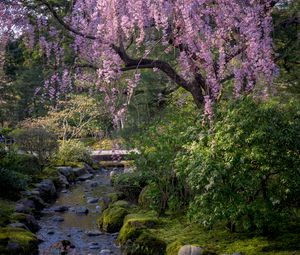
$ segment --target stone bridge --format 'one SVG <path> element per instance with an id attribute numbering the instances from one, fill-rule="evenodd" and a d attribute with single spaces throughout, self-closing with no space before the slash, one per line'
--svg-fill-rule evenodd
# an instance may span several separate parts
<path id="1" fill-rule="evenodd" d="M 108 161 L 125 160 L 129 160 L 133 159 L 133 154 L 138 154 L 140 153 L 138 150 L 134 149 L 130 150 L 100 150 L 92 151 L 91 155 L 93 160 L 96 161 Z"/>

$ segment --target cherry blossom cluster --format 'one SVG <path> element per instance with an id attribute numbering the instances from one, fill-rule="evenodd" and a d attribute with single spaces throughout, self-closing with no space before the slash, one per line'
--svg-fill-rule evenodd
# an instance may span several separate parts
<path id="1" fill-rule="evenodd" d="M 234 93 L 237 97 L 244 93 L 249 93 L 259 86 L 266 94 L 277 71 L 272 54 L 272 26 L 271 11 L 275 1 L 271 0 L 129 0 L 79 0 L 74 2 L 73 11 L 62 19 L 70 28 L 70 33 L 74 39 L 72 47 L 81 62 L 97 67 L 97 85 L 105 95 L 105 100 L 114 116 L 116 122 L 123 121 L 127 106 L 140 77 L 136 74 L 133 79 L 128 79 L 128 98 L 125 104 L 117 104 L 117 94 L 121 93 L 118 87 L 118 82 L 126 65 L 126 57 L 120 55 L 119 49 L 125 49 L 133 43 L 140 51 L 139 56 L 146 58 L 156 46 L 163 48 L 159 57 L 174 53 L 178 63 L 181 77 L 188 83 L 194 82 L 200 74 L 205 84 L 201 86 L 205 105 L 204 116 L 211 116 L 213 104 L 223 90 L 224 82 L 229 77 L 233 76 L 234 82 Z M 59 44 L 59 33 L 53 28 L 48 26 L 49 38 L 39 37 L 39 44 L 49 59 L 54 55 L 57 66 L 63 66 L 63 51 Z M 15 1 L 17 6 L 9 9 L 0 3 L 0 20 L 10 29 L 19 22 L 18 14 L 14 14 L 14 19 L 8 19 L 8 13 L 23 7 L 19 2 Z M 53 84 L 60 84 L 63 88 L 60 93 L 64 92 L 70 80 L 70 72 L 66 71 L 60 74 L 56 73 L 48 80 L 48 84 L 53 90 L 50 96 L 55 93 Z M 45 18 L 41 17 L 38 28 L 47 26 Z M 25 30 L 32 34 L 33 27 L 28 25 Z M 35 38 L 31 37 L 27 44 L 32 45 Z M 1 29 L 1 38 L 5 34 Z M 160 69 L 155 66 L 154 71 Z"/>

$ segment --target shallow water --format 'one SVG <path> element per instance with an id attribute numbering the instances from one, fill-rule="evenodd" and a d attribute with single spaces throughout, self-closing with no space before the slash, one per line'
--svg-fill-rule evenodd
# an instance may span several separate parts
<path id="1" fill-rule="evenodd" d="M 120 255 L 121 253 L 115 242 L 117 234 L 111 234 L 103 233 L 99 236 L 88 236 L 85 231 L 93 231 L 97 230 L 96 221 L 100 213 L 99 210 L 97 213 L 96 206 L 100 203 L 90 204 L 87 203 L 87 197 L 100 198 L 106 195 L 106 194 L 114 191 L 110 184 L 110 179 L 108 175 L 108 171 L 103 170 L 95 175 L 91 181 L 96 181 L 99 185 L 96 187 L 88 187 L 88 181 L 76 184 L 75 186 L 71 187 L 67 193 L 61 193 L 56 202 L 50 207 L 44 210 L 42 216 L 39 221 L 41 228 L 37 234 L 39 239 L 44 240 L 39 246 L 39 251 L 41 255 L 51 254 L 60 254 L 57 244 L 63 240 L 68 240 L 76 247 L 71 250 L 69 254 L 84 255 L 92 254 L 90 255 L 100 254 L 104 255 L 109 254 L 116 255 Z M 53 211 L 53 208 L 60 205 L 73 207 L 84 206 L 89 209 L 89 213 L 80 215 L 71 210 L 62 213 Z M 63 221 L 55 221 L 58 217 L 63 217 Z"/>

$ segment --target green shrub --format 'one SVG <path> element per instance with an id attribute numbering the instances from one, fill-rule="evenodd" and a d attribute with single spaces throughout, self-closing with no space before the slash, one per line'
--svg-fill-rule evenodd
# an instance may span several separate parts
<path id="1" fill-rule="evenodd" d="M 177 177 L 174 171 L 174 160 L 177 153 L 181 150 L 183 145 L 188 142 L 191 137 L 187 135 L 193 124 L 196 116 L 194 108 L 188 107 L 184 107 L 180 108 L 176 105 L 171 105 L 163 111 L 164 118 L 156 120 L 144 127 L 141 132 L 132 137 L 132 147 L 136 148 L 141 152 L 135 158 L 135 164 L 138 172 L 146 176 L 147 176 L 148 183 L 155 183 L 161 193 L 160 204 L 156 209 L 159 214 L 163 214 L 166 209 L 170 208 L 175 211 L 184 207 L 187 200 L 185 188 L 185 179 Z"/>
<path id="2" fill-rule="evenodd" d="M 3 154 L 0 163 L 0 167 L 2 167 L 10 170 L 13 171 L 28 175 L 34 175 L 40 172 L 41 168 L 41 167 L 38 160 L 34 155 L 26 154 L 20 154 L 15 150 L 10 150 Z"/>
<path id="3" fill-rule="evenodd" d="M 203 225 L 210 226 L 221 221 L 227 221 L 229 227 L 234 230 L 235 226 L 248 230 L 270 231 L 291 212 L 291 208 L 299 206 L 300 182 L 299 168 L 300 164 L 299 150 L 300 146 L 300 116 L 299 106 L 294 104 L 286 105 L 281 105 L 275 102 L 257 103 L 249 97 L 242 100 L 221 105 L 217 114 L 212 130 L 200 132 L 197 140 L 185 146 L 186 151 L 176 158 L 177 171 L 186 176 L 193 191 L 196 195 L 190 206 L 189 215 L 200 221 Z"/>
<path id="4" fill-rule="evenodd" d="M 92 164 L 92 160 L 91 158 L 89 149 L 87 147 L 86 148 L 82 142 L 75 140 L 68 140 L 67 141 L 63 141 L 60 145 L 56 156 L 58 161 L 59 161 L 64 164 L 68 163 L 79 162 L 85 162 L 91 164 Z"/>
<path id="5" fill-rule="evenodd" d="M 45 165 L 49 159 L 56 150 L 58 146 L 57 139 L 56 135 L 42 128 L 29 128 L 23 129 L 16 130 L 12 133 L 15 139 L 17 144 L 22 151 L 36 155 L 41 165 Z"/>
<path id="6" fill-rule="evenodd" d="M 28 178 L 24 175 L 20 173 L 10 170 L 8 170 L 4 168 L 0 168 L 0 190 L 6 192 L 1 192 L 0 196 L 6 198 L 10 198 L 14 199 L 18 198 L 18 192 L 25 190 L 27 186 L 27 182 Z"/>
<path id="7" fill-rule="evenodd" d="M 162 199 L 162 195 L 158 187 L 155 183 L 152 183 L 144 187 L 139 196 L 138 202 L 140 206 L 144 209 L 149 209 L 157 211 L 159 211 L 161 204 Z"/>
<path id="8" fill-rule="evenodd" d="M 132 172 L 134 173 L 126 173 L 114 175 L 112 179 L 112 183 L 115 188 L 119 191 L 123 193 L 126 198 L 130 200 L 136 200 L 144 186 L 146 186 L 148 181 L 146 176 L 141 173 L 137 172 Z"/>

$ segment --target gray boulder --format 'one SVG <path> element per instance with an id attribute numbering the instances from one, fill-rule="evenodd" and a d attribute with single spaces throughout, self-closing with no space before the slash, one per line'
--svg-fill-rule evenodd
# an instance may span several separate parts
<path id="1" fill-rule="evenodd" d="M 203 249 L 200 247 L 192 245 L 185 245 L 181 247 L 178 253 L 178 255 L 202 255 L 203 253 Z"/>
<path id="2" fill-rule="evenodd" d="M 66 189 L 67 187 L 68 189 L 70 185 L 68 180 L 67 177 L 61 174 L 60 173 L 58 180 L 60 184 L 61 188 Z"/>
<path id="3" fill-rule="evenodd" d="M 33 201 L 29 199 L 23 199 L 19 201 L 18 201 L 16 205 L 15 211 L 18 213 L 21 213 L 30 214 L 34 213 L 35 209 L 35 205 Z"/>
<path id="4" fill-rule="evenodd" d="M 21 223 L 25 225 L 30 231 L 34 233 L 37 232 L 40 228 L 40 227 L 37 221 L 34 216 L 30 215 L 31 214 L 18 213 L 14 213 L 12 216 L 13 220 L 17 222 L 14 223 Z"/>
<path id="5" fill-rule="evenodd" d="M 36 185 L 40 193 L 42 199 L 44 199 L 46 201 L 50 201 L 56 198 L 57 198 L 57 194 L 56 189 L 52 180 L 48 179 L 47 179 L 37 184 Z"/>
<path id="6" fill-rule="evenodd" d="M 72 175 L 73 173 L 72 167 L 64 166 L 59 166 L 61 167 L 57 167 L 57 168 L 60 173 L 61 174 L 65 176 L 66 177 L 68 177 Z"/>

